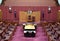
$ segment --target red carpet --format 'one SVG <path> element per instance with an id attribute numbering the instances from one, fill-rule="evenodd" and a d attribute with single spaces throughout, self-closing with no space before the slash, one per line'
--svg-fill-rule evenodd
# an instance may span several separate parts
<path id="1" fill-rule="evenodd" d="M 37 32 L 36 37 L 32 38 L 27 38 L 23 36 L 23 32 L 22 27 L 18 26 L 16 31 L 14 35 L 12 40 L 10 41 L 48 41 L 48 40 L 47 36 L 46 36 L 44 31 L 43 31 L 42 27 L 38 27 L 37 30 Z"/>

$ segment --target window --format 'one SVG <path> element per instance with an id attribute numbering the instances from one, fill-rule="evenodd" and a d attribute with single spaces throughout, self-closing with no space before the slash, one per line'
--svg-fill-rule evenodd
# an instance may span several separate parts
<path id="1" fill-rule="evenodd" d="M 60 5 L 60 0 L 58 0 L 58 4 Z"/>
<path id="2" fill-rule="evenodd" d="M 0 0 L 0 6 L 2 4 L 2 0 Z"/>

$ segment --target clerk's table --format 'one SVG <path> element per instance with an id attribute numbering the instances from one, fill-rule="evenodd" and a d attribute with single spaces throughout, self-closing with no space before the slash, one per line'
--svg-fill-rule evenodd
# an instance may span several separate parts
<path id="1" fill-rule="evenodd" d="M 38 27 L 34 24 L 24 24 L 23 26 L 24 32 L 24 36 L 27 37 L 35 37 L 36 35 L 35 36 L 36 32 L 36 27 Z"/>

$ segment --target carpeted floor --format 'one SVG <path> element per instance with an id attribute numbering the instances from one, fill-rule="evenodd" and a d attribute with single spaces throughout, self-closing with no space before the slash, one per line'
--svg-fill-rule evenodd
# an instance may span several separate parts
<path id="1" fill-rule="evenodd" d="M 38 26 L 37 31 L 36 37 L 32 38 L 28 38 L 24 37 L 23 32 L 23 31 L 22 27 L 18 26 L 16 31 L 14 35 L 12 40 L 10 41 L 48 41 L 48 39 L 43 29 L 41 28 L 43 27 L 39 27 Z"/>

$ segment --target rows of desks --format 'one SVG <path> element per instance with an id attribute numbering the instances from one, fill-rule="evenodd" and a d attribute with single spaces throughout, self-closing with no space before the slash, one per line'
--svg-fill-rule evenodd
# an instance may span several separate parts
<path id="1" fill-rule="evenodd" d="M 16 25 L 8 24 L 10 25 L 3 24 L 5 25 L 1 24 L 0 27 L 0 41 L 11 41 L 12 37 L 13 36 L 16 29 Z"/>
<path id="2" fill-rule="evenodd" d="M 59 41 L 60 39 L 60 25 L 56 24 L 52 25 L 53 24 L 49 24 L 45 26 L 44 27 L 45 31 L 48 37 L 48 40 L 51 41 Z"/>

